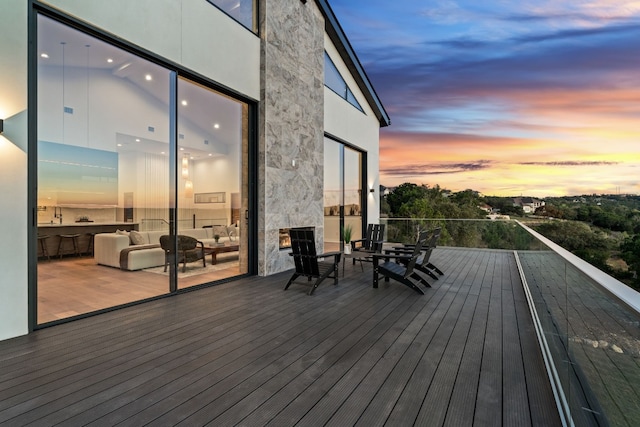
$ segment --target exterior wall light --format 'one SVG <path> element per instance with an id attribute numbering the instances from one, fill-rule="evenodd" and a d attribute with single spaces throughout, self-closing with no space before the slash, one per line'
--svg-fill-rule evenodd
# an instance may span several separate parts
<path id="1" fill-rule="evenodd" d="M 375 191 L 375 189 L 374 188 L 370 188 L 369 192 L 372 193 L 376 192 Z"/>
<path id="2" fill-rule="evenodd" d="M 0 134 L 4 133 L 3 132 L 3 126 L 4 120 L 0 119 Z"/>

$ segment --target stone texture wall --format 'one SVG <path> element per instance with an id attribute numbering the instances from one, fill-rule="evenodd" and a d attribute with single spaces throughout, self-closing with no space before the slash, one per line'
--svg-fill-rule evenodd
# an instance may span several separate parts
<path id="1" fill-rule="evenodd" d="M 258 270 L 259 275 L 268 275 L 291 268 L 293 264 L 286 251 L 279 251 L 278 229 L 303 226 L 315 226 L 318 239 L 323 237 L 323 147 L 324 112 L 323 108 L 324 68 L 324 19 L 315 2 L 310 1 L 305 4 L 294 0 L 260 0 L 261 66 L 261 89 L 259 129 L 259 208 L 260 216 L 258 224 L 259 243 Z"/>

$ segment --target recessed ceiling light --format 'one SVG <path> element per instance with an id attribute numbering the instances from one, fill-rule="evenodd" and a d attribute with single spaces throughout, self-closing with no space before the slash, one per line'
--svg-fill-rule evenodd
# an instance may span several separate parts
<path id="1" fill-rule="evenodd" d="M 214 123 L 214 128 L 217 129 L 221 126 L 217 123 L 215 125 Z"/>
<path id="2" fill-rule="evenodd" d="M 49 55 L 46 53 L 42 53 L 41 56 L 43 58 L 49 58 Z"/>
<path id="3" fill-rule="evenodd" d="M 184 100 L 180 103 L 184 106 L 187 106 L 188 104 L 189 103 L 185 100 Z"/>
<path id="4" fill-rule="evenodd" d="M 194 158 L 195 157 L 191 156 L 190 159 L 193 160 Z"/>
<path id="5" fill-rule="evenodd" d="M 140 139 L 136 138 L 135 140 L 136 142 L 140 142 Z"/>
<path id="6" fill-rule="evenodd" d="M 146 74 L 148 75 L 145 75 L 145 79 L 148 81 L 151 81 L 152 80 L 152 76 L 150 74 Z"/>
<path id="7" fill-rule="evenodd" d="M 212 153 L 210 153 L 207 155 L 211 157 L 212 155 Z"/>
<path id="8" fill-rule="evenodd" d="M 122 147 L 122 144 L 120 143 L 117 144 L 118 147 Z"/>
<path id="9" fill-rule="evenodd" d="M 184 147 L 180 147 L 180 150 L 183 151 L 184 151 Z"/>
<path id="10" fill-rule="evenodd" d="M 160 153 L 164 155 L 166 153 L 163 151 Z"/>
<path id="11" fill-rule="evenodd" d="M 107 61 L 108 63 L 112 63 L 113 61 L 113 59 L 112 58 L 108 58 Z"/>

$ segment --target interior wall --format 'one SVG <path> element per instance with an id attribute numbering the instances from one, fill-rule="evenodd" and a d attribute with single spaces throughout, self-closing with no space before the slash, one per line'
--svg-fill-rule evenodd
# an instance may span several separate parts
<path id="1" fill-rule="evenodd" d="M 28 332 L 28 242 L 27 175 L 27 124 L 25 112 L 27 107 L 27 17 L 28 3 L 23 0 L 2 0 L 0 19 L 0 95 L 0 119 L 4 119 L 4 132 L 0 136 L 0 207 L 2 214 L 0 225 L 0 269 L 2 273 L 0 280 L 0 340 L 22 335 Z"/>

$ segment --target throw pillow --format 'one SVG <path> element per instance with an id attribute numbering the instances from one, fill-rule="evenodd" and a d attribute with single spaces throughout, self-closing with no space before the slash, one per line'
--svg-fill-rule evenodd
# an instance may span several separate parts
<path id="1" fill-rule="evenodd" d="M 129 232 L 125 230 L 121 230 L 117 229 L 116 232 L 117 235 L 122 235 L 129 236 Z"/>
<path id="2" fill-rule="evenodd" d="M 233 226 L 230 226 L 226 228 L 227 233 L 231 241 L 235 241 L 238 236 L 237 233 L 237 227 Z"/>
<path id="3" fill-rule="evenodd" d="M 144 236 L 140 233 L 136 231 L 132 230 L 129 234 L 130 240 L 132 245 L 142 245 L 146 243 Z"/>

